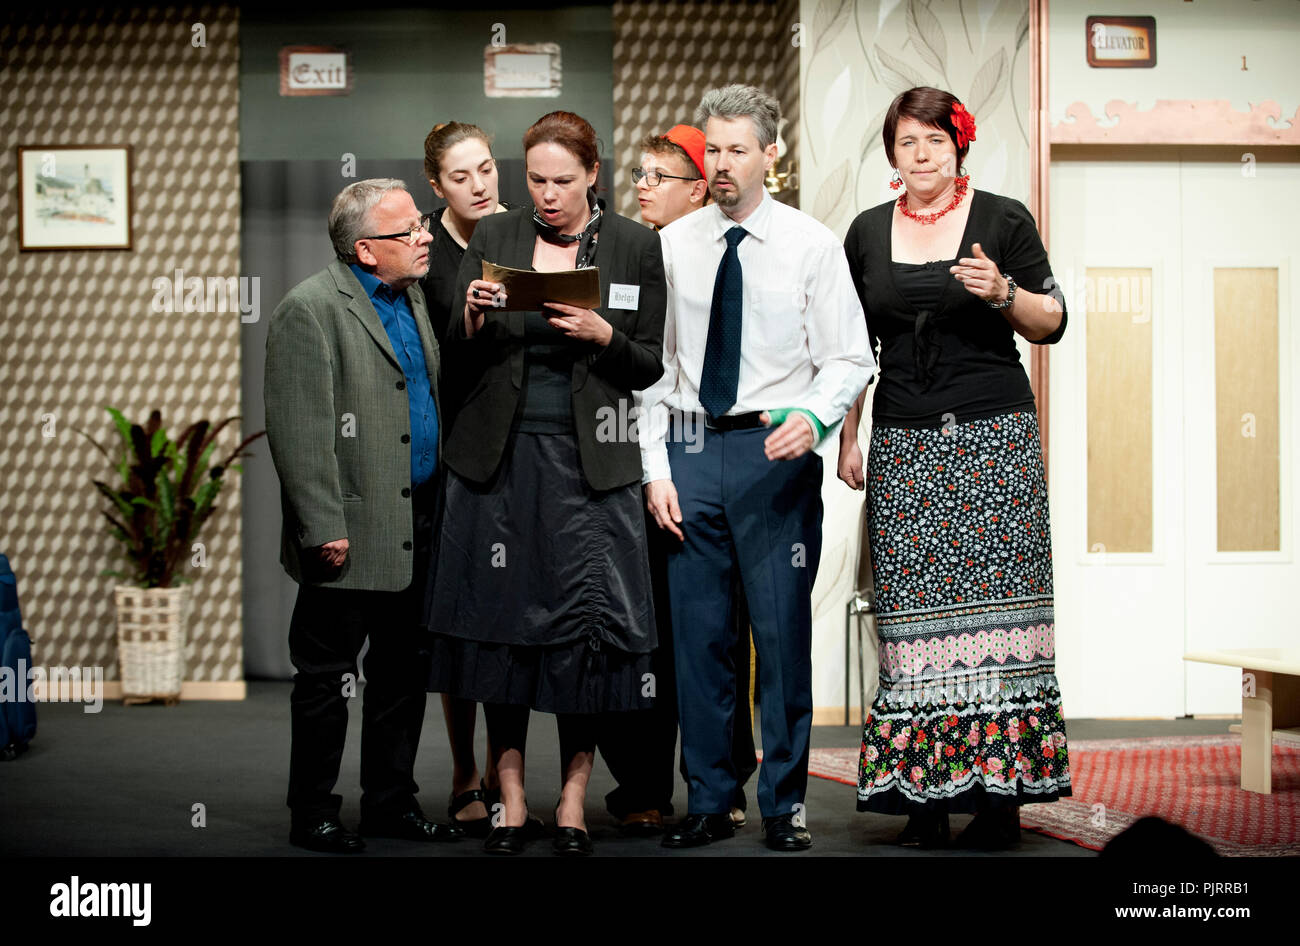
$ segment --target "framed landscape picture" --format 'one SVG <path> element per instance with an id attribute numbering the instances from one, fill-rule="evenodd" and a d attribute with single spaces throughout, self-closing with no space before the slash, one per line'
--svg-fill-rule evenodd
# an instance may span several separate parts
<path id="1" fill-rule="evenodd" d="M 132 249 L 131 214 L 131 146 L 47 145 L 18 147 L 19 194 L 19 251 L 110 249 Z"/>

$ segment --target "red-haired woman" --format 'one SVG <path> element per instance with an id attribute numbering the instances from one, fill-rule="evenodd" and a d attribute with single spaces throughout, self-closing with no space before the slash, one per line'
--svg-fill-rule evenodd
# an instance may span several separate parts
<path id="1" fill-rule="evenodd" d="M 850 487 L 867 490 L 868 521 L 880 639 L 880 686 L 864 730 L 858 789 L 858 809 L 910 816 L 899 843 L 939 847 L 948 841 L 948 813 L 976 813 L 957 844 L 988 849 L 1008 848 L 1019 839 L 1018 805 L 1071 795 L 1061 698 L 1054 665 L 1053 583 L 1047 494 L 1033 395 L 1015 344 L 1015 334 L 1037 344 L 1055 343 L 1065 331 L 1065 315 L 1034 219 L 1019 201 L 972 189 L 962 165 L 975 135 L 974 119 L 950 92 L 918 87 L 898 95 L 887 114 L 883 138 L 901 197 L 861 213 L 848 230 L 845 248 L 881 365 L 866 473 L 856 435 L 862 402 L 847 415 L 841 435 L 839 475 Z"/>
<path id="2" fill-rule="evenodd" d="M 563 778 L 553 850 L 562 855 L 591 853 L 582 807 L 594 757 L 596 714 L 650 707 L 642 693 L 656 640 L 640 489 L 641 465 L 631 394 L 659 379 L 666 292 L 659 238 L 652 230 L 602 208 L 593 191 L 599 165 L 595 132 L 587 121 L 569 112 L 552 112 L 530 127 L 524 138 L 527 181 L 533 205 L 479 220 L 457 278 L 464 311 L 449 327 L 443 361 L 457 361 L 471 381 L 444 448 L 448 486 L 429 620 L 433 653 L 431 689 L 482 702 L 499 778 L 503 817 L 484 843 L 490 853 L 519 854 L 528 838 L 523 752 L 530 709 L 557 714 Z M 492 305 L 501 287 L 480 279 L 483 260 L 515 268 L 552 272 L 598 266 L 601 304 L 595 310 L 549 302 L 541 312 L 499 311 Z"/>

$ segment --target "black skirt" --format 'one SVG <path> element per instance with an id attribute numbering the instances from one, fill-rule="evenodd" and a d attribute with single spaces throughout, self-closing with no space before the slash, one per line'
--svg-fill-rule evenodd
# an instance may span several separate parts
<path id="1" fill-rule="evenodd" d="M 426 621 L 431 658 L 429 689 L 481 702 L 523 705 L 551 713 L 592 713 L 650 708 L 655 689 L 649 656 L 657 644 L 640 485 L 635 483 L 608 491 L 593 491 L 584 478 L 574 436 L 518 433 L 492 481 L 477 485 L 448 470 L 445 503 Z"/>

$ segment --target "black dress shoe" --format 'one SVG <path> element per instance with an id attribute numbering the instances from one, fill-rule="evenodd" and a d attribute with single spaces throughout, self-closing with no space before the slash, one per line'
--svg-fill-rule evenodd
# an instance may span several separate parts
<path id="1" fill-rule="evenodd" d="M 789 813 L 775 817 L 762 818 L 766 845 L 771 849 L 781 851 L 795 851 L 809 849 L 812 844 L 811 834 L 806 827 L 796 826 L 793 821 L 794 814 Z"/>
<path id="2" fill-rule="evenodd" d="M 484 849 L 486 853 L 500 855 L 516 855 L 522 853 L 531 837 L 530 827 L 526 826 L 499 826 L 492 829 L 484 842 Z"/>
<path id="3" fill-rule="evenodd" d="M 434 842 L 458 840 L 465 836 L 465 830 L 454 824 L 441 824 L 427 820 L 418 808 L 396 816 L 374 817 L 365 818 L 360 825 L 360 834 L 370 837 L 379 837 L 426 842 Z"/>
<path id="4" fill-rule="evenodd" d="M 681 822 L 666 832 L 661 845 L 672 848 L 685 848 L 703 846 L 716 841 L 734 837 L 735 829 L 728 813 L 703 815 L 699 814 L 688 814 Z"/>
<path id="5" fill-rule="evenodd" d="M 306 823 L 292 826 L 290 834 L 290 844 L 310 850 L 325 853 L 347 854 L 363 852 L 365 848 L 364 840 L 358 835 L 346 829 L 336 819 L 329 818 L 313 823 Z"/>

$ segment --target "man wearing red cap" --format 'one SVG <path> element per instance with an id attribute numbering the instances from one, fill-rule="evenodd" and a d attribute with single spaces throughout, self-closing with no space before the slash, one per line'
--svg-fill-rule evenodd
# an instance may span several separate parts
<path id="1" fill-rule="evenodd" d="M 641 165 L 632 172 L 642 219 L 660 229 L 687 214 L 704 206 L 708 198 L 708 189 L 703 167 L 704 161 L 705 139 L 703 132 L 689 125 L 676 125 L 663 136 L 649 135 L 642 141 Z"/>
<path id="2" fill-rule="evenodd" d="M 677 707 L 667 575 L 667 536 L 648 518 L 647 530 L 660 645 L 654 668 L 656 678 L 655 709 L 606 717 L 598 742 L 599 750 L 619 786 L 605 797 L 608 810 L 618 818 L 625 835 L 654 835 L 664 828 L 663 816 L 673 814 L 671 801 L 674 787 L 673 760 L 677 742 Z M 631 172 L 644 220 L 660 229 L 709 203 L 704 167 L 705 135 L 698 128 L 680 123 L 663 135 L 649 135 L 643 139 L 640 165 Z M 730 815 L 736 828 L 746 824 L 744 784 L 757 768 L 749 700 L 750 642 L 748 613 L 737 581 L 732 587 L 737 641 L 732 656 L 736 666 L 738 691 L 745 695 L 738 702 L 732 742 L 732 761 L 738 777 Z"/>

